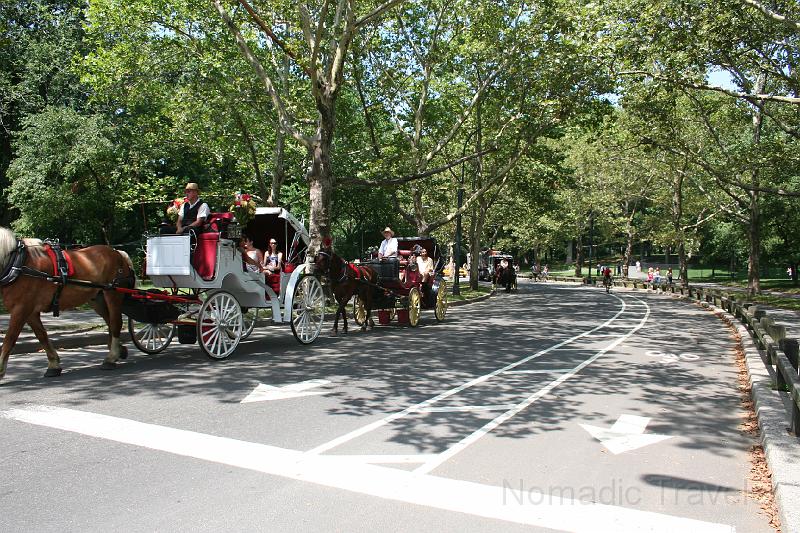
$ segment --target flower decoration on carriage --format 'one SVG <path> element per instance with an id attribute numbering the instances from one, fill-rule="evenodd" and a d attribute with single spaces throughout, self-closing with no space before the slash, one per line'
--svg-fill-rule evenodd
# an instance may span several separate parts
<path id="1" fill-rule="evenodd" d="M 234 201 L 229 210 L 235 217 L 238 222 L 243 226 L 253 219 L 255 215 L 257 206 L 252 196 L 246 193 L 236 193 L 234 197 Z"/>
<path id="2" fill-rule="evenodd" d="M 170 221 L 174 223 L 177 222 L 178 217 L 186 198 L 176 198 L 167 206 L 166 214 Z"/>

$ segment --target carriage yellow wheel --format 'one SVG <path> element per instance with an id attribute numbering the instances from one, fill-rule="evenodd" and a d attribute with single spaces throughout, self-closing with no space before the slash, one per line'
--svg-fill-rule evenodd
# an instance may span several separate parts
<path id="1" fill-rule="evenodd" d="M 438 289 L 434 311 L 435 317 L 438 321 L 443 321 L 447 312 L 448 302 L 447 285 L 445 281 L 441 281 Z"/>
<path id="2" fill-rule="evenodd" d="M 421 300 L 422 300 L 420 292 L 415 286 L 410 291 L 408 297 L 408 315 L 409 325 L 413 327 L 417 326 L 419 322 L 421 309 Z"/>
<path id="3" fill-rule="evenodd" d="M 366 309 L 363 300 L 356 295 L 354 298 L 353 307 L 353 317 L 355 321 L 358 326 L 362 326 L 366 319 Z"/>

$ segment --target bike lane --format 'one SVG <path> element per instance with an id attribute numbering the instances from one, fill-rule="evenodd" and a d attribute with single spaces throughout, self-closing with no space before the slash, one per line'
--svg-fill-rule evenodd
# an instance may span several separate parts
<path id="1" fill-rule="evenodd" d="M 270 465 L 258 470 L 377 497 L 498 519 L 572 530 L 600 530 L 598 520 L 611 512 L 616 531 L 660 524 L 665 531 L 674 526 L 669 515 L 691 517 L 715 531 L 728 525 L 756 532 L 766 523 L 745 499 L 735 499 L 746 476 L 746 442 L 736 434 L 737 399 L 730 348 L 719 323 L 685 304 L 660 300 L 648 316 L 649 298 L 545 286 L 489 301 L 486 306 L 456 315 L 462 322 L 412 330 L 383 330 L 348 342 L 357 354 L 329 344 L 301 361 L 276 353 L 264 379 L 283 384 L 304 377 L 330 381 L 320 395 L 238 406 L 243 391 L 230 370 L 256 370 L 263 361 L 246 357 L 212 369 L 209 375 L 182 389 L 171 379 L 174 396 L 136 372 L 128 376 L 158 403 L 157 411 L 107 392 L 102 403 L 85 402 L 73 389 L 71 400 L 81 408 L 150 423 L 280 448 L 258 448 Z M 677 339 L 684 350 L 693 337 L 709 343 L 707 349 L 676 352 L 677 363 L 655 352 L 672 353 Z M 446 340 L 453 347 L 412 361 L 417 345 L 429 347 Z M 132 444 L 208 460 L 207 456 L 168 448 L 149 442 Z M 642 434 L 669 437 L 633 449 L 640 428 Z M 208 365 L 191 358 L 185 361 L 189 374 Z M 276 468 L 282 462 L 295 465 L 300 477 Z M 617 455 L 601 444 L 591 431 L 607 440 Z M 441 501 L 441 493 L 450 492 L 455 501 Z M 410 412 L 387 423 L 380 422 L 404 411 Z M 693 356 L 702 357 L 706 364 L 700 370 Z M 602 433 L 616 425 L 619 435 Z M 696 491 L 700 504 L 687 500 Z M 356 431 L 358 438 L 338 440 Z M 361 431 L 377 423 L 376 431 Z"/>

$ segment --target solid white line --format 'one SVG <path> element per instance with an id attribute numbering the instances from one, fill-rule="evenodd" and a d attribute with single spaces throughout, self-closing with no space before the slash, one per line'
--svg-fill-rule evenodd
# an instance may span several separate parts
<path id="1" fill-rule="evenodd" d="M 27 409 L 14 409 L 1 413 L 3 417 L 38 425 L 199 459 L 380 498 L 503 521 L 573 532 L 611 533 L 691 531 L 695 533 L 733 533 L 734 529 L 727 525 L 595 503 L 586 503 L 533 490 L 517 490 L 510 485 L 494 486 L 413 473 L 399 469 L 358 463 L 329 456 L 310 456 L 301 452 L 257 443 L 243 441 L 69 409 L 41 406 Z"/>
<path id="2" fill-rule="evenodd" d="M 347 461 L 365 464 L 417 464 L 422 463 L 431 458 L 433 454 L 415 454 L 410 455 L 327 455 L 324 457 L 336 460 Z"/>
<path id="3" fill-rule="evenodd" d="M 572 377 L 584 368 L 615 347 L 632 335 L 645 324 L 651 311 L 648 307 L 645 315 L 637 327 L 632 330 L 575 367 L 570 371 L 531 395 L 508 411 L 497 417 L 440 454 L 434 459 L 429 461 L 415 469 L 416 473 L 426 474 L 454 456 L 517 414 L 561 384 Z"/>
<path id="4" fill-rule="evenodd" d="M 420 403 L 412 405 L 398 412 L 394 413 L 307 451 L 308 455 L 317 455 L 341 445 L 412 413 L 428 407 L 441 400 L 459 393 L 473 386 L 484 382 L 489 379 L 557 349 L 575 341 L 607 326 L 619 317 L 626 310 L 626 303 L 622 299 L 612 295 L 620 301 L 622 306 L 614 316 L 602 324 L 522 359 L 446 391 Z"/>
<path id="5" fill-rule="evenodd" d="M 454 406 L 432 407 L 422 408 L 417 412 L 424 413 L 449 412 L 465 412 L 478 411 L 501 410 L 506 410 L 513 406 L 513 404 L 506 404 L 504 405 L 494 405 L 472 406 Z"/>
<path id="6" fill-rule="evenodd" d="M 564 368 L 562 369 L 542 369 L 520 370 L 511 370 L 504 373 L 506 374 L 541 374 L 556 373 L 567 372 L 571 370 L 571 368 Z"/>

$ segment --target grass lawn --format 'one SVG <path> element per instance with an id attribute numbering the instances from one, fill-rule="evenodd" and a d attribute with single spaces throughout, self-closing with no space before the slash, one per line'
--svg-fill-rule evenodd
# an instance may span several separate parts
<path id="1" fill-rule="evenodd" d="M 447 291 L 448 291 L 448 302 L 461 301 L 476 298 L 491 293 L 491 288 L 489 287 L 480 286 L 477 291 L 470 289 L 467 282 L 460 283 L 460 295 L 456 296 L 452 295 L 452 283 L 448 281 Z"/>
<path id="2" fill-rule="evenodd" d="M 759 303 L 779 308 L 787 309 L 796 311 L 800 311 L 800 298 L 790 298 L 767 295 L 757 295 L 751 299 L 758 303 Z"/>

